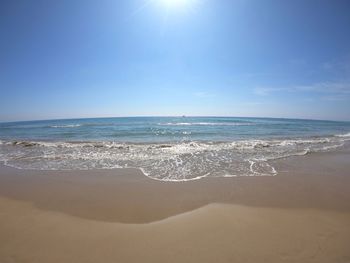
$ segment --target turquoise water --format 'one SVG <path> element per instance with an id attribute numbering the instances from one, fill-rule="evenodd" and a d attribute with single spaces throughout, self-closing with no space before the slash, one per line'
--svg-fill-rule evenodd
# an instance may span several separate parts
<path id="1" fill-rule="evenodd" d="M 227 141 L 245 139 L 288 138 L 322 136 L 340 134 L 350 132 L 350 122 L 342 122 L 318 121 L 260 118 L 244 118 L 172 117 L 135 117 L 133 118 L 106 118 L 63 120 L 39 121 L 8 123 L 0 123 L 0 139 L 7 140 L 46 140 L 53 141 L 57 140 L 72 141 L 107 141 L 130 142 L 162 142 L 190 140 L 211 141 Z"/>
<path id="2" fill-rule="evenodd" d="M 185 117 L 135 117 L 131 118 L 102 118 L 0 123 L 0 158 L 6 165 L 28 169 L 105 169 L 121 167 L 133 167 L 142 169 L 144 173 L 154 179 L 175 181 L 182 180 L 190 180 L 210 176 L 272 175 L 279 173 L 270 165 L 271 160 L 322 151 L 331 151 L 343 146 L 350 137 L 350 122 L 344 122 L 261 118 L 186 117 Z"/>

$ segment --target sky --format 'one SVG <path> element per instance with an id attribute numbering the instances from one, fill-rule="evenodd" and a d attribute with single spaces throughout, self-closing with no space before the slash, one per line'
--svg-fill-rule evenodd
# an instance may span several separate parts
<path id="1" fill-rule="evenodd" d="M 0 0 L 0 121 L 92 117 L 135 116 L 232 116 L 296 118 L 342 120 L 350 121 L 350 1 L 345 0 L 124 0 Z"/>

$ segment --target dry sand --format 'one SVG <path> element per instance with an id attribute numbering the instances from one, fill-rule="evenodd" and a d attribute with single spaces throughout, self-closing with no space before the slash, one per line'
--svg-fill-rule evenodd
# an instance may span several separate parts
<path id="1" fill-rule="evenodd" d="M 66 171 L 27 171 L 0 166 L 0 262 L 139 262 L 329 262 L 350 263 L 350 257 L 350 158 L 349 149 L 335 153 L 313 154 L 309 156 L 277 161 L 275 165 L 281 173 L 276 177 L 215 178 L 183 183 L 168 183 L 151 180 L 136 170 Z"/>

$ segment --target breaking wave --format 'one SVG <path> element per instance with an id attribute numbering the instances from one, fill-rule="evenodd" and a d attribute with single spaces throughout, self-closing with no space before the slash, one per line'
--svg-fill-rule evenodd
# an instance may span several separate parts
<path id="1" fill-rule="evenodd" d="M 79 124 L 72 124 L 68 125 L 56 125 L 48 126 L 51 128 L 71 128 L 80 127 L 83 125 Z"/>
<path id="2" fill-rule="evenodd" d="M 345 138 L 350 137 L 350 133 L 345 133 L 347 134 L 342 134 L 337 135 L 335 136 L 340 137 Z"/>
<path id="3" fill-rule="evenodd" d="M 272 176 L 277 174 L 276 170 L 271 164 L 272 160 L 300 155 L 305 155 L 311 152 L 319 152 L 333 150 L 343 146 L 350 136 L 339 136 L 319 137 L 298 139 L 240 140 L 228 142 L 192 141 L 161 143 L 124 143 L 107 141 L 95 142 L 64 142 L 42 141 L 0 141 L 0 160 L 10 166 L 23 169 L 54 170 L 79 169 L 79 170 L 92 169 L 139 168 L 148 176 L 153 179 L 165 181 L 182 181 L 195 180 L 206 177 L 260 176 Z"/>
<path id="4" fill-rule="evenodd" d="M 158 123 L 158 125 L 163 126 L 248 126 L 255 125 L 257 124 L 245 122 L 169 122 L 167 123 Z"/>

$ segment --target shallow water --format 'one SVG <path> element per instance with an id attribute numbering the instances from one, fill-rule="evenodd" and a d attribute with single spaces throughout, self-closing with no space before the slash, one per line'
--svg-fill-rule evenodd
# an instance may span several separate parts
<path id="1" fill-rule="evenodd" d="M 342 122 L 259 118 L 167 117 L 136 117 L 134 118 L 107 118 L 0 123 L 0 160 L 10 166 L 27 169 L 105 169 L 127 167 L 140 168 L 145 174 L 154 179 L 176 181 L 191 180 L 209 176 L 245 176 L 274 175 L 278 172 L 270 165 L 269 161 L 280 158 L 298 155 L 304 155 L 312 152 L 331 151 L 343 146 L 346 141 L 350 140 L 350 122 Z"/>

